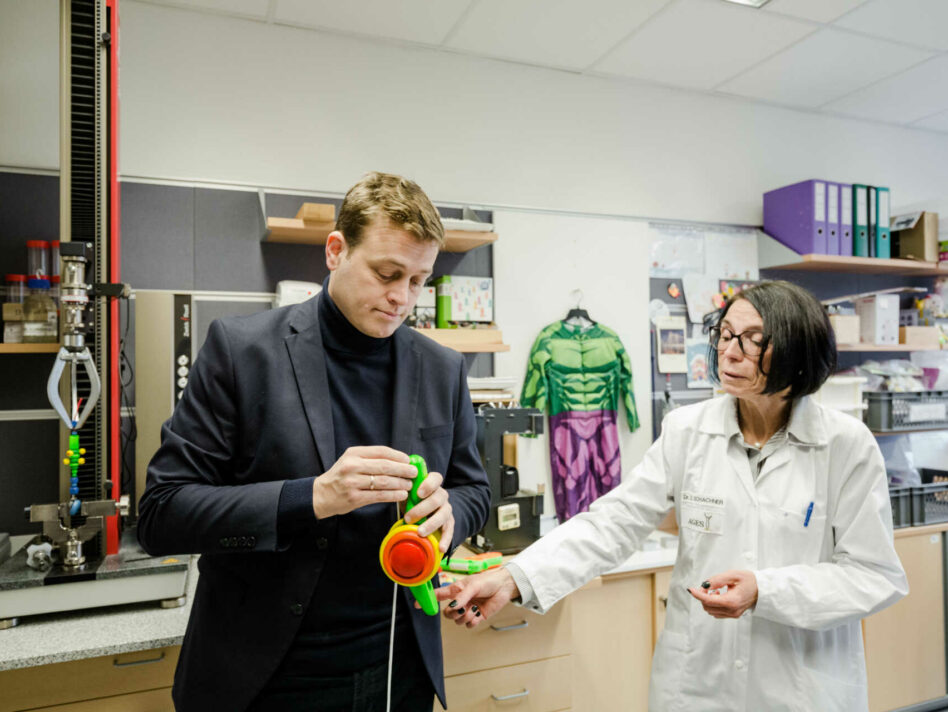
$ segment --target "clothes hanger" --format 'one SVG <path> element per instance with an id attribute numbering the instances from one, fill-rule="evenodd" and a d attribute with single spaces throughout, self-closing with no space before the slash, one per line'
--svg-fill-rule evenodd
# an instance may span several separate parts
<path id="1" fill-rule="evenodd" d="M 586 310 L 581 308 L 581 303 L 583 294 L 581 289 L 573 289 L 570 294 L 571 298 L 575 301 L 575 306 L 569 310 L 563 322 L 573 326 L 578 326 L 582 329 L 586 329 L 597 323 L 591 318 Z"/>

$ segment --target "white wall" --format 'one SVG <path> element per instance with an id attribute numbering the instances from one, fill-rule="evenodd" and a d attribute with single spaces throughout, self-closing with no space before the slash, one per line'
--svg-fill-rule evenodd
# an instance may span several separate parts
<path id="1" fill-rule="evenodd" d="M 948 135 L 833 118 L 711 96 L 332 35 L 122 0 L 120 8 L 121 94 L 120 170 L 124 175 L 238 182 L 337 192 L 345 190 L 361 173 L 376 168 L 412 175 L 436 200 L 759 225 L 761 191 L 812 176 L 891 185 L 895 206 L 948 196 Z M 49 107 L 55 108 L 55 31 L 44 30 L 56 0 L 0 0 L 0 164 L 56 166 L 56 130 Z"/>
<path id="2" fill-rule="evenodd" d="M 214 181 L 341 193 L 368 169 L 390 170 L 414 177 L 436 201 L 745 224 L 760 224 L 762 191 L 811 176 L 890 185 L 895 206 L 948 199 L 948 135 L 823 116 L 639 83 L 616 81 L 477 58 L 258 23 L 122 0 L 120 8 L 120 169 L 123 176 Z M 648 442 L 647 242 L 641 225 L 631 222 L 542 216 L 508 211 L 498 213 L 501 239 L 496 248 L 497 319 L 513 349 L 496 357 L 497 373 L 522 376 L 528 350 L 538 330 L 565 312 L 570 288 L 581 286 L 593 317 L 617 329 L 631 352 L 643 430 L 622 440 L 626 464 L 638 459 Z M 0 166 L 55 168 L 58 164 L 57 0 L 0 0 Z M 547 470 L 545 440 L 523 455 Z"/>
<path id="3" fill-rule="evenodd" d="M 523 382 L 528 356 L 539 329 L 563 317 L 573 305 L 569 293 L 576 288 L 583 290 L 582 305 L 593 319 L 616 331 L 629 353 L 640 428 L 631 434 L 624 414 L 619 415 L 619 438 L 624 473 L 639 461 L 651 442 L 651 373 L 648 313 L 648 262 L 640 256 L 648 251 L 648 224 L 624 220 L 497 211 L 493 218 L 500 237 L 494 248 L 494 266 L 496 317 L 511 351 L 495 355 L 495 373 L 499 376 L 513 376 Z M 549 441 L 546 435 L 538 439 L 518 438 L 518 468 L 521 473 L 521 487 L 534 489 L 540 482 L 547 485 L 544 511 L 549 515 L 555 512 L 550 484 Z"/>

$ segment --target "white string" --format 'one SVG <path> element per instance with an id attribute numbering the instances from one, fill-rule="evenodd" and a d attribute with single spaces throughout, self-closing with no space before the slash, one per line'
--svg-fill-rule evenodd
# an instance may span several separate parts
<path id="1" fill-rule="evenodd" d="M 387 680 L 387 693 L 386 712 L 391 712 L 391 695 L 392 683 L 393 661 L 393 649 L 395 626 L 395 622 L 398 588 L 398 584 L 393 584 L 393 597 L 390 634 Z"/>
<path id="2" fill-rule="evenodd" d="M 393 582 L 393 595 L 391 616 L 387 679 L 386 712 L 391 712 L 391 694 L 393 665 L 393 652 L 396 614 L 397 606 L 398 584 Z M 400 517 L 399 506 L 397 502 L 393 502 L 396 520 Z"/>

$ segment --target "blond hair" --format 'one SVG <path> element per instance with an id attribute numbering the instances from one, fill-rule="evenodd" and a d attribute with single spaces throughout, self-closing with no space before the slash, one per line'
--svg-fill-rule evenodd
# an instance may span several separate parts
<path id="1" fill-rule="evenodd" d="M 415 182 L 397 175 L 378 172 L 371 172 L 362 177 L 346 194 L 337 217 L 335 228 L 342 233 L 350 250 L 362 241 L 364 228 L 378 216 L 386 218 L 395 226 L 411 234 L 421 242 L 436 242 L 441 250 L 444 245 L 444 229 L 438 212 L 424 192 Z"/>

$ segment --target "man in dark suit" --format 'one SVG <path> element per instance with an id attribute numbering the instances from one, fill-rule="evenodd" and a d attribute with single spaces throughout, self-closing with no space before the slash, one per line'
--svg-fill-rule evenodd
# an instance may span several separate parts
<path id="1" fill-rule="evenodd" d="M 212 323 L 181 400 L 162 430 L 162 444 L 149 465 L 147 485 L 140 504 L 139 541 L 150 554 L 200 553 L 200 576 L 175 678 L 173 695 L 178 712 L 193 710 L 385 710 L 388 695 L 395 710 L 430 710 L 435 693 L 445 706 L 439 618 L 416 609 L 408 589 L 395 590 L 379 565 L 378 549 L 416 475 L 407 453 L 422 454 L 431 472 L 419 491 L 421 502 L 404 516 L 411 522 L 427 516 L 421 535 L 441 530 L 440 550 L 448 551 L 484 526 L 489 504 L 488 484 L 476 448 L 476 428 L 462 357 L 402 325 L 431 271 L 444 234 L 438 213 L 417 184 L 397 176 L 375 173 L 366 176 L 347 193 L 324 251 L 330 274 L 320 295 L 302 304 Z"/>

